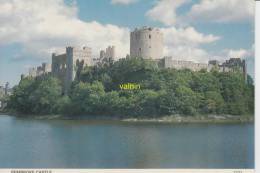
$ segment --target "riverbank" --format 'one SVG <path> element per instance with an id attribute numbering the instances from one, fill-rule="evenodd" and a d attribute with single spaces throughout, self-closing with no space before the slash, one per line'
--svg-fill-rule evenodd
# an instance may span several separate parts
<path id="1" fill-rule="evenodd" d="M 153 117 L 141 116 L 137 118 L 138 117 L 131 117 L 109 116 L 101 116 L 79 115 L 75 116 L 55 115 L 24 115 L 11 113 L 0 113 L 0 115 L 12 115 L 19 118 L 41 119 L 42 120 L 79 120 L 100 121 L 110 121 L 131 122 L 142 122 L 163 123 L 253 123 L 254 121 L 254 116 L 250 115 L 237 116 L 231 115 L 204 115 L 194 116 L 174 115 L 158 117 Z"/>
<path id="2" fill-rule="evenodd" d="M 129 122 L 155 122 L 174 123 L 253 123 L 254 121 L 254 117 L 252 116 L 241 116 L 223 115 L 213 115 L 195 116 L 179 116 L 173 115 L 171 116 L 166 116 L 159 118 L 149 118 L 151 119 L 143 118 L 131 118 L 122 120 L 122 121 Z"/>

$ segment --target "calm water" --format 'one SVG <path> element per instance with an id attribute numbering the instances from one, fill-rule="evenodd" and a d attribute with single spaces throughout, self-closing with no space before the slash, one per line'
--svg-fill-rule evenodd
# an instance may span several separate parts
<path id="1" fill-rule="evenodd" d="M 8 116 L 0 115 L 0 168 L 6 168 L 11 167 L 22 168 L 26 167 L 35 168 L 42 168 L 46 167 L 55 168 L 254 168 L 254 128 L 253 124 L 231 124 L 221 125 L 193 124 L 185 125 L 150 123 L 123 123 L 95 122 L 68 120 L 40 120 L 20 119 Z"/>

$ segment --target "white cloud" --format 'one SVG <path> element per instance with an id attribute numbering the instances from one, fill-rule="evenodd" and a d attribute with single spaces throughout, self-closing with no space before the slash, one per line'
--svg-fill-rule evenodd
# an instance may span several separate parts
<path id="1" fill-rule="evenodd" d="M 178 19 L 177 16 L 176 12 L 177 8 L 190 1 L 188 0 L 157 0 L 153 8 L 148 11 L 147 10 L 146 16 L 155 21 L 159 21 L 168 26 L 173 25 L 177 22 Z"/>
<path id="2" fill-rule="evenodd" d="M 248 50 L 242 49 L 238 49 L 240 50 L 228 50 L 227 53 L 228 57 L 240 58 L 244 58 L 250 56 L 251 56 L 251 52 Z"/>
<path id="3" fill-rule="evenodd" d="M 111 0 L 111 3 L 114 4 L 128 5 L 132 3 L 134 3 L 138 1 L 139 0 Z"/>
<path id="4" fill-rule="evenodd" d="M 220 39 L 220 37 L 219 36 L 215 36 L 211 34 L 209 35 L 205 35 L 197 31 L 192 27 L 180 28 L 176 29 L 176 27 L 169 27 L 167 28 L 162 28 L 162 32 L 164 33 L 164 37 L 167 44 L 178 45 L 187 45 L 196 46 L 200 44 L 211 43 Z"/>
<path id="5" fill-rule="evenodd" d="M 232 58 L 244 58 L 242 59 L 249 58 L 254 58 L 255 48 L 255 47 L 253 44 L 252 47 L 249 49 L 227 49 L 223 51 L 226 56 Z"/>
<path id="6" fill-rule="evenodd" d="M 201 0 L 200 3 L 193 5 L 189 13 L 187 14 L 188 20 L 195 22 L 197 21 L 210 22 L 239 22 L 243 22 L 248 21 L 253 22 L 254 18 L 255 2 L 254 0 Z"/>
<path id="7" fill-rule="evenodd" d="M 201 45 L 215 42 L 220 39 L 220 37 L 212 35 L 205 35 L 196 31 L 193 27 L 181 28 L 176 29 L 175 27 L 170 27 L 166 28 L 161 29 L 164 35 L 164 55 L 167 56 L 173 56 L 173 58 L 180 60 L 191 60 L 197 62 L 207 62 L 210 56 L 206 51 L 200 48 Z"/>
<path id="8" fill-rule="evenodd" d="M 225 49 L 219 52 L 211 53 L 210 59 L 213 60 L 220 60 L 218 61 L 223 62 L 230 58 L 239 58 L 249 60 L 254 59 L 255 55 L 255 48 L 254 43 L 251 47 L 251 48 L 246 49 L 242 48 L 238 49 Z"/>
<path id="9" fill-rule="evenodd" d="M 104 25 L 95 21 L 89 22 L 85 22 L 79 19 L 77 15 L 77 7 L 74 5 L 66 5 L 63 0 L 24 0 L 2 1 L 0 0 L 0 45 L 5 44 L 18 43 L 22 45 L 25 53 L 30 53 L 39 56 L 46 56 L 50 57 L 50 53 L 55 50 L 60 50 L 69 45 L 78 46 L 85 45 L 91 47 L 96 55 L 101 48 L 103 49 L 109 45 L 115 45 L 116 47 L 118 56 L 125 56 L 129 51 L 129 29 L 108 24 Z"/>
<path id="10" fill-rule="evenodd" d="M 89 22 L 85 22 L 79 19 L 77 15 L 77 9 L 76 5 L 66 5 L 63 0 L 24 0 L 0 1 L 0 45 L 7 44 L 17 43 L 23 46 L 25 54 L 31 54 L 41 58 L 46 57 L 50 58 L 52 52 L 57 51 L 59 52 L 64 51 L 65 46 L 78 46 L 85 45 L 91 47 L 93 50 L 94 55 L 98 55 L 99 50 L 103 49 L 109 45 L 115 45 L 118 57 L 122 57 L 129 53 L 129 29 L 110 24 L 104 25 L 96 21 Z M 198 62 L 205 62 L 213 56 L 205 50 L 200 47 L 204 44 L 209 44 L 218 41 L 221 37 L 213 35 L 200 33 L 192 27 L 178 28 L 172 26 L 170 27 L 160 28 L 164 34 L 164 56 L 172 56 L 176 59 L 191 60 Z M 240 57 L 252 55 L 252 50 L 241 49 L 239 50 L 225 50 L 221 56 L 222 57 Z"/>
<path id="11" fill-rule="evenodd" d="M 255 4 L 255 0 L 201 0 L 197 3 L 191 6 L 190 10 L 186 13 L 181 14 L 177 14 L 177 9 L 186 4 L 192 1 L 188 0 L 157 0 L 153 8 L 146 12 L 146 16 L 155 21 L 158 21 L 168 26 L 177 25 L 175 24 L 182 25 L 187 25 L 188 23 L 207 22 L 212 22 L 223 23 L 234 22 L 238 23 L 247 22 L 254 22 Z"/>

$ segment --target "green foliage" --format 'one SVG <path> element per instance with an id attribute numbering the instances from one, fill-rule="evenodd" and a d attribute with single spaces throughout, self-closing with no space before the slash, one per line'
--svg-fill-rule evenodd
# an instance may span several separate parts
<path id="1" fill-rule="evenodd" d="M 178 109 L 180 113 L 188 115 L 193 115 L 197 113 L 197 109 L 199 104 L 200 99 L 192 89 L 184 86 L 183 86 L 176 88 L 176 95 L 178 100 L 177 103 L 177 109 Z"/>
<path id="2" fill-rule="evenodd" d="M 89 83 L 78 82 L 80 83 L 76 84 L 72 91 L 71 98 L 72 106 L 72 110 L 71 108 L 72 113 L 76 113 L 79 114 L 83 113 L 90 114 L 95 114 L 98 109 L 100 104 L 102 104 L 101 102 L 101 98 L 105 93 L 102 83 L 96 81 L 91 84 Z"/>
<path id="3" fill-rule="evenodd" d="M 62 90 L 60 84 L 58 80 L 50 76 L 44 76 L 46 77 L 33 79 L 34 78 L 26 78 L 20 81 L 19 85 L 14 88 L 14 91 L 10 98 L 8 105 L 8 107 L 17 111 L 21 113 L 28 114 L 49 114 L 58 113 L 61 106 L 60 103 L 63 98 L 61 94 Z"/>
<path id="4" fill-rule="evenodd" d="M 129 116 L 133 117 L 144 116 L 155 117 L 175 114 L 186 115 L 209 114 L 229 114 L 236 115 L 253 114 L 254 110 L 254 86 L 253 81 L 249 75 L 246 82 L 242 73 L 236 72 L 221 73 L 216 70 L 209 72 L 205 70 L 194 72 L 186 69 L 182 70 L 159 68 L 156 63 L 140 58 L 125 58 L 115 62 L 110 59 L 105 60 L 94 67 L 86 67 L 80 70 L 77 75 L 76 81 L 74 81 L 68 96 L 62 96 L 62 89 L 58 80 L 50 76 L 35 79 L 31 78 L 26 78 L 20 81 L 19 85 L 14 88 L 14 92 L 9 100 L 8 107 L 22 113 L 29 114 L 52 114 L 57 113 L 75 115 L 88 115 L 97 116 L 101 115 L 123 117 Z M 119 85 L 129 82 L 141 85 L 141 90 L 121 90 Z"/>
<path id="5" fill-rule="evenodd" d="M 248 97 L 247 88 L 250 87 L 246 85 L 243 77 L 242 74 L 236 73 L 220 73 L 219 72 L 218 77 L 221 83 L 221 94 L 225 102 L 224 111 L 224 113 L 231 113 L 237 115 L 244 114 L 248 112 L 249 112 L 249 108 L 247 105 L 248 100 L 245 98 Z"/>
<path id="6" fill-rule="evenodd" d="M 204 98 L 202 106 L 202 112 L 209 113 L 221 113 L 223 112 L 224 100 L 222 96 L 219 92 L 215 91 L 209 91 L 205 92 Z"/>
<path id="7" fill-rule="evenodd" d="M 21 80 L 18 86 L 15 86 L 13 90 L 14 90 L 12 95 L 11 96 L 8 105 L 8 109 L 10 106 L 10 108 L 20 112 L 23 113 L 31 113 L 32 111 L 32 107 L 31 92 L 35 90 L 36 88 L 36 82 L 31 78 L 26 78 L 22 80 Z"/>

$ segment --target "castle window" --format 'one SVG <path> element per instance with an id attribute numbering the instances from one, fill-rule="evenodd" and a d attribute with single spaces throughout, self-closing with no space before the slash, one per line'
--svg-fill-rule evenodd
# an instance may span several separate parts
<path id="1" fill-rule="evenodd" d="M 149 35 L 149 39 L 151 39 L 151 35 Z"/>

